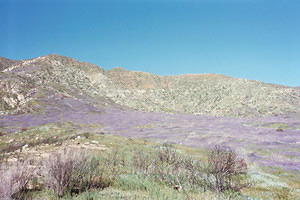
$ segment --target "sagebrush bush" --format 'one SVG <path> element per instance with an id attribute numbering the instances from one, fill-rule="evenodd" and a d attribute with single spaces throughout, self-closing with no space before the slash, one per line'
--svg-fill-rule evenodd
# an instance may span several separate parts
<path id="1" fill-rule="evenodd" d="M 20 160 L 13 163 L 2 163 L 0 167 L 0 199 L 6 200 L 13 199 L 23 199 L 23 198 L 27 191 L 29 182 L 33 179 L 34 176 L 36 171 L 36 167 L 30 165 L 31 160 L 27 160 L 23 161 Z"/>
<path id="2" fill-rule="evenodd" d="M 170 165 L 174 164 L 178 164 L 178 163 L 182 162 L 182 156 L 173 148 L 171 144 L 165 143 L 162 145 L 155 148 L 157 148 L 156 153 L 156 157 L 157 155 L 158 159 L 161 163 L 165 163 Z"/>
<path id="3" fill-rule="evenodd" d="M 73 176 L 75 172 L 77 167 L 82 165 L 83 163 L 87 161 L 87 157 L 85 153 L 83 152 L 74 151 L 70 149 L 64 149 L 63 151 L 52 154 L 45 160 L 43 162 L 43 175 L 45 184 L 51 189 L 59 196 L 62 197 L 70 188 L 72 177 Z"/>
<path id="4" fill-rule="evenodd" d="M 239 191 L 243 188 L 249 185 L 244 181 L 247 173 L 247 165 L 244 159 L 238 157 L 236 153 L 231 148 L 223 148 L 219 146 L 214 147 L 210 152 L 208 158 L 208 163 L 205 165 L 200 161 L 186 155 L 178 153 L 170 144 L 164 144 L 154 149 L 156 150 L 150 153 L 141 151 L 137 151 L 134 156 L 133 163 L 136 173 L 154 178 L 158 182 L 163 183 L 177 190 L 181 190 L 185 191 L 188 189 L 190 190 L 202 188 L 203 190 L 210 189 L 217 192 L 234 191 Z"/>
<path id="5" fill-rule="evenodd" d="M 120 164 L 123 160 L 118 158 L 116 153 L 112 153 L 105 157 L 103 155 L 93 156 L 89 155 L 85 161 L 80 163 L 75 169 L 72 176 L 71 186 L 73 190 L 75 190 L 79 192 L 93 188 L 100 188 L 102 189 L 111 185 L 114 179 L 118 174 L 120 170 Z"/>
<path id="6" fill-rule="evenodd" d="M 154 164 L 155 162 L 153 169 L 152 174 L 158 181 L 163 182 L 172 187 L 176 189 L 182 189 L 184 182 L 188 181 L 189 180 L 185 180 L 186 171 L 184 167 L 184 160 L 185 158 L 181 155 L 169 144 L 164 144 L 161 146 L 159 146 L 155 152 L 154 156 Z"/>
<path id="7" fill-rule="evenodd" d="M 242 183 L 247 173 L 247 164 L 243 158 L 239 158 L 235 152 L 232 149 L 219 146 L 214 146 L 209 153 L 208 157 L 207 176 L 207 182 L 211 188 L 218 192 L 223 192 L 227 190 L 239 191 L 243 188 L 248 186 L 248 183 Z"/>
<path id="8" fill-rule="evenodd" d="M 154 164 L 153 155 L 149 153 L 146 153 L 142 151 L 136 151 L 133 157 L 133 162 L 132 164 L 135 170 L 139 173 L 145 176 L 149 176 L 151 173 L 152 169 L 154 166 Z"/>
<path id="9" fill-rule="evenodd" d="M 200 161 L 193 160 L 191 157 L 185 156 L 179 153 L 169 144 L 164 144 L 155 148 L 153 152 L 149 153 L 138 151 L 134 154 L 133 165 L 137 173 L 142 175 L 151 177 L 158 182 L 163 183 L 177 190 L 185 190 L 186 187 L 191 188 L 197 186 L 202 185 L 201 180 L 201 174 L 200 176 L 202 170 Z"/>
<path id="10" fill-rule="evenodd" d="M 117 153 L 112 153 L 105 157 L 102 155 L 97 156 L 89 154 L 85 151 L 80 150 L 64 149 L 63 151 L 54 153 L 55 154 L 50 155 L 48 159 L 43 162 L 43 175 L 45 184 L 51 189 L 60 197 L 67 193 L 77 193 L 88 190 L 94 188 L 104 188 L 110 186 L 122 166 L 121 165 L 123 161 L 119 158 Z"/>
<path id="11" fill-rule="evenodd" d="M 102 175 L 100 170 L 99 172 L 99 160 L 94 157 L 89 157 L 85 158 L 81 161 L 79 161 L 77 166 L 74 167 L 71 177 L 70 184 L 70 189 L 74 192 L 79 192 L 93 188 L 98 187 L 102 187 L 101 182 L 102 178 Z M 97 178 L 100 177 L 101 177 L 101 178 Z"/>

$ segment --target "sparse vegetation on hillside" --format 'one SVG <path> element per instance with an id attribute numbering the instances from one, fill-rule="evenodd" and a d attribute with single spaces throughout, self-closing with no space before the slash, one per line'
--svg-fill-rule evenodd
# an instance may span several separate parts
<path id="1" fill-rule="evenodd" d="M 283 114 L 299 111 L 300 99 L 300 91 L 295 88 L 277 85 L 267 84 L 261 82 L 242 79 L 237 79 L 225 76 L 213 74 L 207 74 L 172 76 L 164 77 L 142 72 L 134 72 L 125 70 L 117 69 L 106 71 L 99 67 L 91 64 L 77 61 L 74 59 L 57 55 L 50 55 L 28 60 L 20 61 L 2 71 L 1 76 L 12 74 L 20 89 L 22 85 L 27 85 L 26 79 L 31 79 L 36 85 L 34 89 L 38 92 L 46 93 L 53 92 L 59 94 L 67 94 L 71 98 L 78 98 L 77 94 L 82 94 L 90 96 L 94 98 L 103 98 L 124 106 L 139 110 L 172 113 L 188 113 L 219 116 L 253 116 Z M 8 94 L 7 97 L 0 99 L 0 109 L 7 104 L 13 109 L 8 113 L 14 113 L 15 109 L 31 110 L 27 100 L 25 99 L 31 99 L 27 96 L 21 99 L 11 98 Z M 16 90 L 11 90 L 8 82 L 4 82 L 0 87 L 0 92 L 6 92 L 8 88 L 10 93 L 18 95 L 24 94 L 20 91 Z M 34 99 L 38 102 L 44 100 L 35 96 Z M 16 100 L 24 102 L 21 104 L 16 104 Z"/>

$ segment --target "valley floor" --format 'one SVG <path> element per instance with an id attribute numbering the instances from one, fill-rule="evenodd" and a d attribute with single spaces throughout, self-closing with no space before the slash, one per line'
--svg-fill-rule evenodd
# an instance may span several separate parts
<path id="1" fill-rule="evenodd" d="M 242 193 L 255 199 L 279 199 L 283 196 L 287 196 L 287 199 L 299 199 L 300 195 L 300 116 L 295 114 L 291 115 L 254 118 L 240 118 L 210 117 L 182 114 L 173 114 L 151 113 L 122 109 L 117 107 L 112 107 L 105 110 L 93 107 L 82 109 L 79 101 L 76 108 L 76 102 L 71 102 L 73 106 L 63 112 L 49 108 L 37 114 L 22 114 L 11 116 L 0 116 L 0 151 L 8 155 L 12 158 L 17 154 L 35 154 L 41 156 L 54 148 L 61 148 L 61 146 L 71 146 L 102 151 L 113 148 L 126 148 L 130 146 L 147 144 L 151 141 L 163 143 L 175 143 L 176 147 L 187 154 L 204 159 L 208 148 L 217 144 L 231 147 L 244 157 L 249 165 L 249 173 L 254 185 Z M 117 194 L 116 199 L 135 199 L 135 195 L 141 196 L 145 195 L 143 199 L 151 198 L 147 192 L 143 191 L 137 194 L 133 191 L 126 191 L 115 188 L 109 188 L 92 195 L 105 195 Z M 170 191 L 166 190 L 166 196 L 171 195 Z"/>

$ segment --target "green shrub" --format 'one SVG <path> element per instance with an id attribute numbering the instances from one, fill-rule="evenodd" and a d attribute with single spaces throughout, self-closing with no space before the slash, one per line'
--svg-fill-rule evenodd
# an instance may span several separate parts
<path id="1" fill-rule="evenodd" d="M 204 191 L 208 189 L 218 192 L 239 192 L 242 188 L 250 186 L 246 181 L 247 169 L 247 165 L 244 159 L 238 157 L 236 153 L 229 148 L 222 148 L 219 146 L 214 147 L 209 153 L 207 166 L 203 164 L 200 161 L 179 153 L 169 144 L 165 144 L 156 147 L 152 152 L 137 151 L 134 156 L 133 165 L 136 174 L 137 174 L 153 178 L 156 182 L 164 184 L 176 190 L 185 192 L 195 190 L 201 189 Z"/>
<path id="2" fill-rule="evenodd" d="M 170 144 L 164 144 L 156 147 L 153 152 L 148 153 L 141 151 L 137 151 L 134 156 L 133 165 L 137 173 L 147 177 L 151 177 L 159 183 L 162 183 L 176 190 L 185 190 L 185 188 L 193 188 L 197 187 L 202 184 L 202 180 L 201 176 L 202 170 L 200 161 L 193 160 L 191 157 L 185 156 L 177 152 Z"/>

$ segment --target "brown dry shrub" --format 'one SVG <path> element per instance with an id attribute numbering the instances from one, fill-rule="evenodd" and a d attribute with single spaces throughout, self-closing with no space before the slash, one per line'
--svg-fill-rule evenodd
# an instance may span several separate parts
<path id="1" fill-rule="evenodd" d="M 223 192 L 229 190 L 238 192 L 243 188 L 249 186 L 249 183 L 244 183 L 247 173 L 247 165 L 244 159 L 237 156 L 236 152 L 229 148 L 219 146 L 215 146 L 209 153 L 208 159 L 207 174 L 207 182 L 209 185 L 209 187 L 217 192 Z"/>
<path id="2" fill-rule="evenodd" d="M 111 153 L 108 157 L 104 157 L 100 155 L 96 156 L 90 154 L 85 151 L 81 150 L 64 149 L 63 151 L 54 153 L 47 158 L 43 163 L 43 173 L 44 181 L 47 187 L 52 190 L 60 197 L 67 193 L 73 194 L 88 190 L 92 188 L 104 188 L 110 186 L 112 182 L 115 177 L 119 172 L 121 159 L 117 158 L 117 154 Z"/>
<path id="3" fill-rule="evenodd" d="M 60 197 L 62 197 L 69 189 L 69 187 L 71 183 L 73 174 L 76 170 L 76 168 L 86 161 L 86 156 L 81 152 L 75 152 L 70 149 L 64 149 L 63 151 L 54 153 L 50 155 L 47 159 L 43 161 L 43 167 L 42 172 L 46 186 L 51 189 Z"/>
<path id="4" fill-rule="evenodd" d="M 32 180 L 35 175 L 36 169 L 37 168 L 31 165 L 30 164 L 31 160 L 27 160 L 23 161 L 19 161 L 12 163 L 11 164 L 6 162 L 1 164 L 0 169 L 0 199 L 23 199 L 24 195 L 27 193 L 28 189 L 29 182 Z"/>

